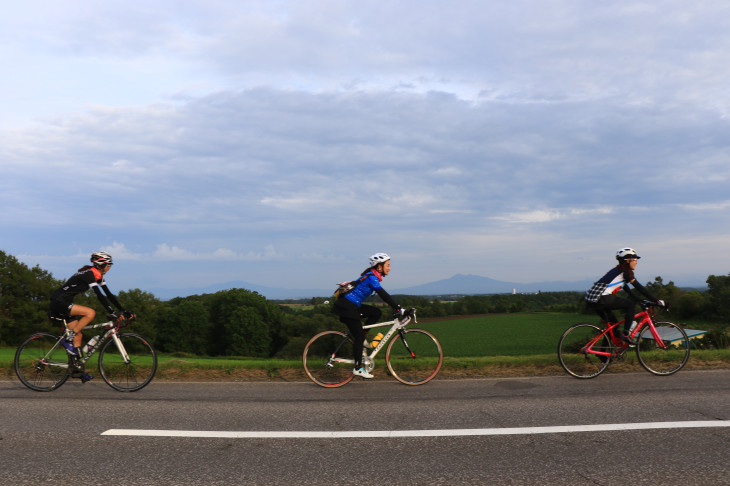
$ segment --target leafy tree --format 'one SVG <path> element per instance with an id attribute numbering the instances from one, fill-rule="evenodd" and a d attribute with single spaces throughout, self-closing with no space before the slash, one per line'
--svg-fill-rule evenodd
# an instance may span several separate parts
<path id="1" fill-rule="evenodd" d="M 730 274 L 726 276 L 718 276 L 710 275 L 707 279 L 709 302 L 709 309 L 711 314 L 714 318 L 726 321 L 730 321 Z"/>
<path id="2" fill-rule="evenodd" d="M 181 299 L 178 303 L 167 310 L 164 317 L 160 322 L 158 338 L 156 344 L 161 350 L 168 352 L 185 352 L 195 354 L 205 354 L 209 346 L 209 337 L 211 333 L 211 326 L 208 308 L 200 300 L 187 300 Z"/>
<path id="3" fill-rule="evenodd" d="M 680 296 L 673 308 L 679 317 L 686 319 L 694 317 L 701 314 L 704 310 L 706 304 L 706 300 L 703 294 L 698 291 L 690 291 Z"/>
<path id="4" fill-rule="evenodd" d="M 222 355 L 240 354 L 245 349 L 247 354 L 257 356 L 265 356 L 274 354 L 283 343 L 280 342 L 281 318 L 282 311 L 278 306 L 268 301 L 258 293 L 243 289 L 233 289 L 212 294 L 208 300 L 213 332 L 211 343 L 213 354 Z M 250 310 L 241 311 L 242 307 Z M 246 340 L 251 344 L 244 344 Z"/>
<path id="5" fill-rule="evenodd" d="M 332 312 L 332 305 L 317 305 L 312 309 L 300 311 L 295 311 L 288 308 L 282 308 L 281 327 L 280 332 L 281 344 L 273 354 L 278 357 L 287 358 L 300 357 L 307 342 L 316 334 L 325 330 L 334 329 L 345 330 L 345 327 Z"/>
<path id="6" fill-rule="evenodd" d="M 42 330 L 54 330 L 47 316 L 48 307 L 51 291 L 62 283 L 53 279 L 52 275 L 38 266 L 31 268 L 20 262 L 13 256 L 0 251 L 0 343 L 4 342 L 9 345 L 16 345 L 29 334 Z"/>
<path id="7" fill-rule="evenodd" d="M 674 305 L 685 292 L 679 288 L 671 281 L 667 284 L 664 284 L 662 277 L 656 276 L 654 281 L 646 284 L 646 287 L 657 299 L 664 300 L 668 307 L 673 307 Z"/>
<path id="8" fill-rule="evenodd" d="M 164 317 L 166 309 L 163 303 L 152 294 L 138 289 L 133 289 L 126 291 L 122 291 L 118 293 L 118 299 L 125 310 L 133 311 L 137 316 L 137 320 L 132 324 L 135 332 L 138 332 L 151 341 L 155 343 L 158 336 L 158 330 L 160 323 L 164 321 Z M 106 309 L 102 315 L 97 314 L 98 317 L 106 317 Z M 94 300 L 98 301 L 94 295 Z"/>
<path id="9" fill-rule="evenodd" d="M 224 330 L 227 342 L 225 352 L 226 355 L 248 356 L 265 357 L 269 357 L 269 347 L 271 340 L 268 324 L 264 321 L 263 317 L 257 309 L 252 307 L 239 307 L 233 311 L 224 324 Z"/>
<path id="10" fill-rule="evenodd" d="M 439 299 L 434 299 L 430 306 L 430 310 L 429 315 L 435 317 L 442 317 L 447 315 L 446 312 L 445 306 L 441 303 Z"/>

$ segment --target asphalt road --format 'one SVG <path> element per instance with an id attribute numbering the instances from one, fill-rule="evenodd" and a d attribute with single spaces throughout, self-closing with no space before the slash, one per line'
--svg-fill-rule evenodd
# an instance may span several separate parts
<path id="1" fill-rule="evenodd" d="M 610 424 L 674 423 L 730 421 L 730 370 L 715 371 L 684 371 L 670 377 L 654 377 L 647 373 L 607 374 L 586 382 L 566 376 L 505 379 L 437 380 L 420 387 L 408 387 L 384 377 L 369 382 L 355 381 L 339 389 L 324 389 L 310 383 L 153 383 L 141 391 L 128 394 L 116 392 L 98 380 L 84 385 L 71 381 L 53 393 L 27 391 L 19 382 L 0 382 L 0 485 L 49 484 L 179 485 L 280 484 L 294 485 L 335 484 L 447 485 L 464 484 L 663 484 L 730 484 L 730 426 L 651 429 L 631 427 L 627 430 L 583 432 L 533 433 L 529 430 L 513 435 L 457 435 L 463 430 Z M 110 429 L 142 430 L 243 432 L 456 430 L 455 436 L 312 438 L 160 437 L 101 435 Z"/>

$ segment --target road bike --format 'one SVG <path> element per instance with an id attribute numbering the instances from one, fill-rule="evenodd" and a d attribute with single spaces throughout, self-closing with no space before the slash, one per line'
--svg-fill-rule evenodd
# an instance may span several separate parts
<path id="1" fill-rule="evenodd" d="M 48 315 L 54 323 L 63 323 L 64 333 L 60 335 L 48 332 L 39 332 L 28 337 L 17 349 L 14 360 L 15 371 L 22 384 L 35 391 L 53 391 L 65 383 L 68 378 L 78 373 L 83 373 L 85 366 L 98 351 L 98 368 L 101 378 L 115 390 L 127 392 L 137 391 L 148 385 L 153 378 L 157 368 L 157 355 L 151 344 L 142 336 L 132 333 L 121 333 L 120 329 L 127 326 L 133 318 L 116 317 L 107 322 L 85 326 L 84 332 L 91 329 L 103 329 L 103 333 L 98 336 L 98 342 L 84 350 L 79 358 L 69 355 L 61 343 L 63 339 L 69 338 L 74 335 L 69 328 L 66 316 Z"/>
<path id="2" fill-rule="evenodd" d="M 362 326 L 366 329 L 391 326 L 374 349 L 369 346 L 363 350 L 362 366 L 370 373 L 375 367 L 375 357 L 387 345 L 385 360 L 390 374 L 401 383 L 408 385 L 422 385 L 433 379 L 440 370 L 443 360 L 443 353 L 441 345 L 437 338 L 426 330 L 414 328 L 406 329 L 408 324 L 417 322 L 414 308 L 409 310 L 401 319 L 397 317 L 390 321 Z M 353 338 L 350 333 L 333 330 L 329 330 L 320 333 L 311 338 L 304 348 L 303 357 L 303 366 L 308 377 L 318 385 L 330 388 L 340 387 L 350 382 L 353 378 L 354 359 L 353 354 Z"/>
<path id="3" fill-rule="evenodd" d="M 636 340 L 636 345 L 631 345 L 623 341 L 619 334 L 619 326 L 623 325 L 624 321 L 610 324 L 602 321 L 603 327 L 588 323 L 577 324 L 567 329 L 560 339 L 558 346 L 558 356 L 560 363 L 567 373 L 577 378 L 593 378 L 604 372 L 611 362 L 626 358 L 626 352 L 633 347 L 639 362 L 647 371 L 653 374 L 663 376 L 674 374 L 684 367 L 690 356 L 690 341 L 684 329 L 672 322 L 653 322 L 655 302 L 641 301 L 642 311 L 635 315 L 630 337 Z"/>

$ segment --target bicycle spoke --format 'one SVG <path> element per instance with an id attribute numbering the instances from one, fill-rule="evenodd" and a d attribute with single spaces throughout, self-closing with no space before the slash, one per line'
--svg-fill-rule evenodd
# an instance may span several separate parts
<path id="1" fill-rule="evenodd" d="M 339 387 L 351 381 L 353 377 L 352 372 L 354 365 L 352 341 L 343 333 L 338 331 L 325 331 L 314 336 L 306 345 L 303 354 L 303 366 L 308 377 L 315 383 L 324 387 Z"/>
<path id="2" fill-rule="evenodd" d="M 592 324 L 583 323 L 573 326 L 565 331 L 559 342 L 558 349 L 558 355 L 561 366 L 571 375 L 577 378 L 593 378 L 603 372 L 611 361 L 611 356 L 594 354 L 595 352 L 611 354 L 615 351 L 610 339 L 605 335 L 596 340 L 604 330 Z M 592 346 L 587 346 L 596 339 Z"/>
<path id="3" fill-rule="evenodd" d="M 56 345 L 60 337 L 49 333 L 38 333 L 31 336 L 18 347 L 14 361 L 16 375 L 25 386 L 36 391 L 52 391 L 61 386 L 68 378 L 68 368 L 69 358 L 64 348 Z"/>
<path id="4" fill-rule="evenodd" d="M 387 365 L 392 375 L 400 382 L 410 385 L 418 385 L 426 383 L 435 377 L 441 367 L 443 359 L 443 352 L 439 342 L 430 332 L 420 329 L 405 329 L 402 334 L 398 335 L 389 343 L 386 354 Z"/>
<path id="5" fill-rule="evenodd" d="M 122 355 L 115 341 L 110 338 L 99 352 L 99 370 L 103 380 L 110 386 L 119 391 L 136 391 L 147 385 L 153 378 L 157 368 L 157 358 L 156 353 L 150 344 L 145 339 L 138 335 L 130 333 L 119 334 L 120 339 L 128 357 L 128 360 Z"/>
<path id="6" fill-rule="evenodd" d="M 659 339 L 658 341 L 648 325 L 643 328 L 639 336 L 636 350 L 639 361 L 646 370 L 654 374 L 663 376 L 675 373 L 685 365 L 689 357 L 689 340 L 684 330 L 676 324 L 669 322 L 660 322 L 655 324 Z"/>

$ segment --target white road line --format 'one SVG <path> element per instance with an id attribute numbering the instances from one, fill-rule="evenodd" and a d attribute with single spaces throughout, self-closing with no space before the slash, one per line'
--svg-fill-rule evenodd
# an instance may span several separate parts
<path id="1" fill-rule="evenodd" d="M 207 431 L 173 430 L 111 429 L 100 434 L 111 436 L 174 437 L 207 438 L 281 438 L 290 439 L 303 438 L 307 439 L 316 438 L 385 438 L 412 437 L 445 437 L 468 436 L 524 435 L 541 434 L 593 432 L 646 430 L 657 429 L 708 428 L 730 427 L 730 421 L 715 420 L 708 421 L 662 422 L 561 426 L 502 428 L 422 430 L 364 431 Z"/>

